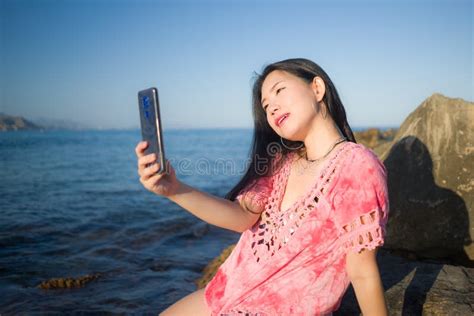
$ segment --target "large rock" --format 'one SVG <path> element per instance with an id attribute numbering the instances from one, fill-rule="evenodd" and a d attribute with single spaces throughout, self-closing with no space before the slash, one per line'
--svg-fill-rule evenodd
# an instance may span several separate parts
<path id="1" fill-rule="evenodd" d="M 470 266 L 474 266 L 474 248 L 472 240 L 474 221 L 473 205 L 474 195 L 474 179 L 473 175 L 474 165 L 474 103 L 457 98 L 448 98 L 440 94 L 433 94 L 408 116 L 399 129 L 391 145 L 380 157 L 387 168 L 390 206 L 390 214 L 387 229 L 386 248 L 410 251 L 419 258 L 442 258 L 449 262 Z"/>

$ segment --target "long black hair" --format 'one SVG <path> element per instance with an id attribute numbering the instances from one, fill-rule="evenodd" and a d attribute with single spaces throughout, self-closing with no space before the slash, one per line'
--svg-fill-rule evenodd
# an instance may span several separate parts
<path id="1" fill-rule="evenodd" d="M 252 92 L 252 109 L 254 121 L 254 129 L 248 168 L 241 180 L 226 194 L 225 198 L 234 201 L 239 192 L 249 184 L 254 183 L 260 177 L 270 176 L 281 167 L 284 159 L 288 153 L 297 150 L 300 152 L 305 150 L 303 141 L 293 141 L 282 138 L 274 131 L 268 123 L 265 112 L 262 107 L 261 100 L 261 91 L 262 85 L 265 79 L 272 71 L 276 70 L 285 71 L 302 79 L 309 84 L 313 81 L 314 77 L 318 76 L 324 81 L 326 89 L 323 100 L 327 107 L 327 112 L 331 117 L 347 140 L 356 143 L 353 133 L 347 121 L 345 110 L 333 83 L 325 71 L 317 64 L 310 60 L 302 58 L 297 58 L 293 59 L 288 59 L 272 63 L 264 67 L 262 74 L 256 74 Z M 283 140 L 284 144 L 280 141 Z"/>

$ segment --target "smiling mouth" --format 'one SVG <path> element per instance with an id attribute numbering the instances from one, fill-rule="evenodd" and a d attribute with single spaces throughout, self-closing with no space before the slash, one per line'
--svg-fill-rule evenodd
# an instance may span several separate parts
<path id="1" fill-rule="evenodd" d="M 277 126 L 280 127 L 284 121 L 288 118 L 289 114 L 285 114 L 277 123 Z"/>

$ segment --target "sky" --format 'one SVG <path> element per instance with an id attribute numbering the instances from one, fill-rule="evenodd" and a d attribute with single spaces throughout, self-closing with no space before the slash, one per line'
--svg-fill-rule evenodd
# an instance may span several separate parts
<path id="1" fill-rule="evenodd" d="M 47 0 L 0 0 L 0 112 L 32 119 L 45 118 L 71 120 L 98 129 L 126 129 L 139 127 L 137 91 L 151 87 L 158 87 L 163 128 L 252 128 L 251 90 L 255 74 L 260 74 L 267 64 L 289 58 L 307 58 L 317 63 L 328 73 L 342 100 L 351 127 L 396 127 L 429 96 L 436 92 L 449 97 L 473 101 L 473 0 L 456 0 L 300 1 L 240 0 L 228 1 L 196 1 L 173 0 L 165 1 Z"/>

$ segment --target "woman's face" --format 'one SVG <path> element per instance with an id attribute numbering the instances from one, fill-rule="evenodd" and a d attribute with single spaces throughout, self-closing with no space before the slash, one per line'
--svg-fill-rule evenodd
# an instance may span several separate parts
<path id="1" fill-rule="evenodd" d="M 323 95 L 324 84 L 320 78 L 316 77 L 310 85 L 298 77 L 284 71 L 275 70 L 266 77 L 262 85 L 261 93 L 262 97 L 261 101 L 261 105 L 265 112 L 269 124 L 278 135 L 286 139 L 294 141 L 303 141 L 311 126 L 315 121 L 318 114 L 315 110 L 315 104 L 321 100 Z"/>

